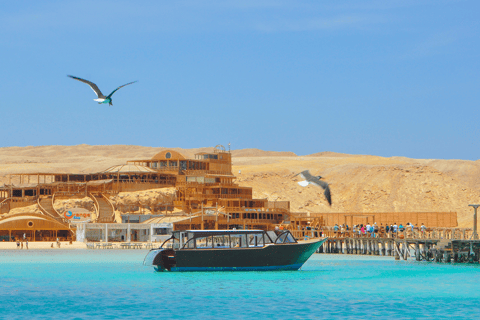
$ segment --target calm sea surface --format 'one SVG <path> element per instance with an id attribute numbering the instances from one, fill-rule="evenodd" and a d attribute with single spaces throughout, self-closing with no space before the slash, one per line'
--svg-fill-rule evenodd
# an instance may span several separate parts
<path id="1" fill-rule="evenodd" d="M 154 273 L 153 268 L 142 266 L 146 250 L 75 250 L 69 251 L 11 250 L 0 252 L 0 319 L 76 319 L 97 318 L 106 319 L 141 318 L 164 319 L 189 318 L 273 318 L 277 319 L 344 318 L 364 319 L 371 317 L 389 318 L 396 316 L 403 318 L 463 318 L 478 319 L 480 315 L 480 265 L 450 265 L 421 262 L 396 261 L 392 258 L 337 255 L 314 255 L 304 266 L 301 271 L 271 272 Z"/>

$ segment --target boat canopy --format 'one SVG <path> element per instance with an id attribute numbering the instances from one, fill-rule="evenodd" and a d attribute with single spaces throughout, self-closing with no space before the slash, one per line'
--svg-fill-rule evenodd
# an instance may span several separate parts
<path id="1" fill-rule="evenodd" d="M 266 232 L 263 230 L 186 230 L 182 231 L 174 231 L 171 238 L 164 243 L 161 247 L 171 247 L 176 250 L 181 249 L 214 249 L 241 248 L 262 247 L 269 244 L 273 244 L 296 243 L 296 240 L 288 230 L 282 231 L 270 231 Z"/>

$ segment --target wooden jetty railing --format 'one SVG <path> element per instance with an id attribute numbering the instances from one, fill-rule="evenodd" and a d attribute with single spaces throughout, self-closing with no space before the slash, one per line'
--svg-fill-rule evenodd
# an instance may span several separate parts
<path id="1" fill-rule="evenodd" d="M 384 230 L 374 234 L 376 238 L 398 239 L 439 239 L 464 240 L 473 239 L 473 228 L 428 228 L 424 231 L 420 230 L 420 228 L 414 228 L 413 232 L 410 228 L 403 230 L 405 231 L 392 232 L 386 233 Z M 289 230 L 297 239 L 302 239 L 306 236 L 310 238 L 322 237 L 337 238 L 368 238 L 372 237 L 370 233 L 361 234 L 356 231 L 349 230 L 341 231 L 340 229 L 336 231 L 333 227 L 323 227 L 319 229 Z"/>

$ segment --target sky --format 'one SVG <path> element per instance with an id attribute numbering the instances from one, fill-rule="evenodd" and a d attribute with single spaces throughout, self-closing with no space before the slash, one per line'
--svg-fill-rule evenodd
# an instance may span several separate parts
<path id="1" fill-rule="evenodd" d="M 272 1 L 268 0 L 216 1 L 120 1 L 85 0 L 79 1 L 0 1 L 0 105 L 3 120 L 0 125 L 1 147 L 55 145 L 135 145 L 157 147 L 197 148 L 231 144 L 232 149 L 256 148 L 273 151 L 290 151 L 303 155 L 326 151 L 345 153 L 432 159 L 480 159 L 479 121 L 480 29 L 480 1 L 415 0 L 389 1 Z M 113 94 L 113 106 L 96 104 L 94 92 L 85 84 L 67 77 L 72 75 L 95 82 L 106 95 L 125 82 L 139 81 L 122 89 Z"/>

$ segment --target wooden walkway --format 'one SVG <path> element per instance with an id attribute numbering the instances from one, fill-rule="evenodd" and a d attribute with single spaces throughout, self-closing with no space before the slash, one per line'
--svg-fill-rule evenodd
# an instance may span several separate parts
<path id="1" fill-rule="evenodd" d="M 480 240 L 460 240 L 438 239 L 404 239 L 382 238 L 371 238 L 364 237 L 360 238 L 330 238 L 319 248 L 318 253 L 327 253 L 350 254 L 366 255 L 393 256 L 397 260 L 405 260 L 412 258 L 418 261 L 428 261 L 464 263 L 479 263 L 480 251 Z"/>

